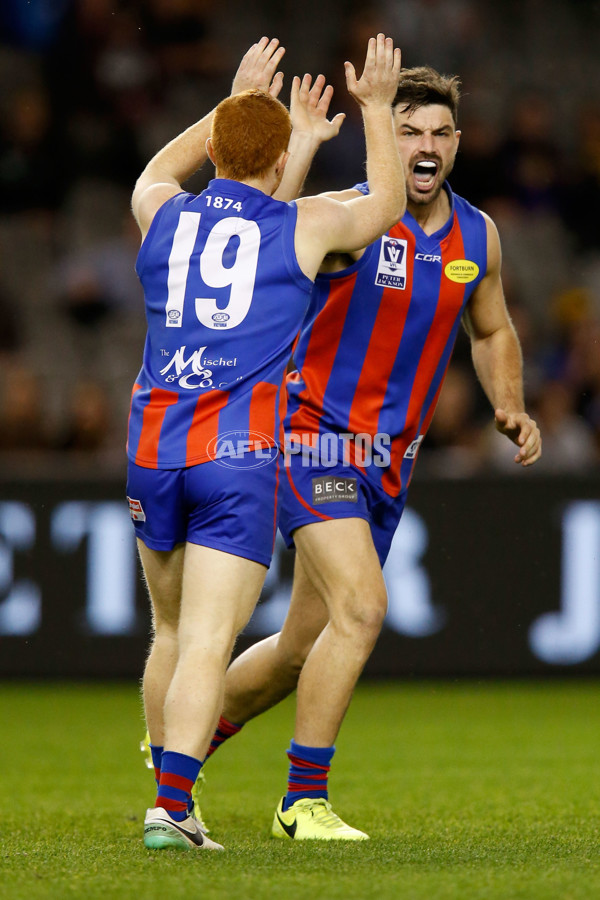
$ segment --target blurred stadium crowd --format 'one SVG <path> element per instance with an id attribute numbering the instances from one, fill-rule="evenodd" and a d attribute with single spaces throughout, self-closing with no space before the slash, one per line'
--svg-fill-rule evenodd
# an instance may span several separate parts
<path id="1" fill-rule="evenodd" d="M 498 4 L 466 0 L 319 0 L 215 3 L 205 0 L 1 0 L 0 19 L 0 460 L 5 470 L 111 473 L 125 469 L 124 440 L 130 390 L 139 366 L 145 328 L 142 297 L 134 270 L 139 237 L 129 211 L 130 190 L 149 156 L 227 94 L 237 62 L 248 45 L 263 34 L 278 36 L 288 49 L 283 65 L 288 88 L 293 74 L 322 71 L 336 88 L 332 109 L 348 113 L 340 137 L 321 148 L 305 190 L 347 188 L 364 178 L 362 124 L 343 87 L 343 59 L 362 64 L 367 38 L 382 29 L 401 45 L 406 66 L 427 64 L 462 77 L 464 96 L 459 124 L 463 133 L 451 186 L 493 216 L 502 236 L 506 298 L 524 350 L 528 408 L 543 429 L 544 457 L 535 470 L 579 473 L 600 468 L 600 435 L 600 3 L 550 0 L 511 0 Z M 488 406 L 471 369 L 467 337 L 461 336 L 417 471 L 461 477 L 488 471 L 517 472 L 511 447 L 495 435 Z M 208 166 L 189 186 L 200 191 L 211 175 Z"/>

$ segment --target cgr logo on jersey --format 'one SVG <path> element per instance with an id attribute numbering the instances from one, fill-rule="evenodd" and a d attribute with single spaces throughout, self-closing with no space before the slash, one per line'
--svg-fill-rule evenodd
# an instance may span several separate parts
<path id="1" fill-rule="evenodd" d="M 177 382 L 181 388 L 190 390 L 210 388 L 214 386 L 213 381 L 213 368 L 232 367 L 237 366 L 237 357 L 230 359 L 219 358 L 210 360 L 205 354 L 207 347 L 205 346 L 191 352 L 190 356 L 186 359 L 185 355 L 186 347 L 185 344 L 176 351 L 166 366 L 159 373 L 164 376 L 167 383 Z M 217 386 L 221 387 L 226 386 L 227 383 L 222 382 Z"/>
<path id="2" fill-rule="evenodd" d="M 406 263 L 407 241 L 387 236 L 381 239 L 379 258 L 375 282 L 379 286 L 404 290 L 406 281 Z"/>
<path id="3" fill-rule="evenodd" d="M 441 263 L 441 256 L 439 255 L 432 254 L 416 253 L 414 258 L 418 261 Z"/>

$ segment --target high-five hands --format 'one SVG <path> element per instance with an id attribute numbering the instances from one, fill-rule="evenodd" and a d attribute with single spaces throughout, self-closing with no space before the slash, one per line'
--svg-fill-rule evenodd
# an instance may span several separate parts
<path id="1" fill-rule="evenodd" d="M 285 48 L 280 46 L 277 38 L 262 37 L 259 41 L 251 46 L 242 59 L 234 78 L 231 91 L 232 95 L 246 90 L 257 89 L 268 93 L 275 98 L 279 95 L 283 82 L 283 73 L 276 70 L 285 52 Z"/>
<path id="2" fill-rule="evenodd" d="M 337 135 L 346 115 L 340 112 L 331 120 L 326 119 L 333 92 L 333 87 L 326 84 L 326 79 L 322 74 L 318 75 L 313 84 L 311 75 L 305 74 L 302 80 L 297 76 L 293 78 L 290 102 L 290 114 L 294 131 L 298 133 L 307 133 L 320 142 L 326 141 Z"/>
<path id="3" fill-rule="evenodd" d="M 401 52 L 399 48 L 394 48 L 392 38 L 386 37 L 381 33 L 369 40 L 364 68 L 361 77 L 357 81 L 355 68 L 351 62 L 345 62 L 345 71 L 347 88 L 352 97 L 362 106 L 373 103 L 385 106 L 391 106 L 395 96 L 399 80 L 401 67 Z"/>

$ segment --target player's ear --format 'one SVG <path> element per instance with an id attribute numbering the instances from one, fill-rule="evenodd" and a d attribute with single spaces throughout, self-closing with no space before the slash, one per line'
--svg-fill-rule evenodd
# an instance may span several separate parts
<path id="1" fill-rule="evenodd" d="M 275 172 L 278 177 L 282 177 L 288 160 L 290 155 L 288 150 L 281 153 L 275 165 Z"/>
<path id="2" fill-rule="evenodd" d="M 206 151 L 209 158 L 214 165 L 216 165 L 214 152 L 212 144 L 211 138 L 206 139 Z"/>
<path id="3" fill-rule="evenodd" d="M 461 131 L 460 130 L 456 130 L 455 133 L 457 143 L 457 147 L 460 141 L 461 133 Z"/>

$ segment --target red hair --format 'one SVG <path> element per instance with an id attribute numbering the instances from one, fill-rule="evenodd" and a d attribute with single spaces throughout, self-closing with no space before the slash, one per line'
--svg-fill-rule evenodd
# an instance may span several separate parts
<path id="1" fill-rule="evenodd" d="M 263 91 L 249 90 L 224 99 L 216 108 L 211 129 L 211 138 L 216 167 L 220 176 L 240 180 L 262 177 L 275 163 L 281 154 L 287 150 L 292 128 L 289 113 L 281 102 Z"/>

